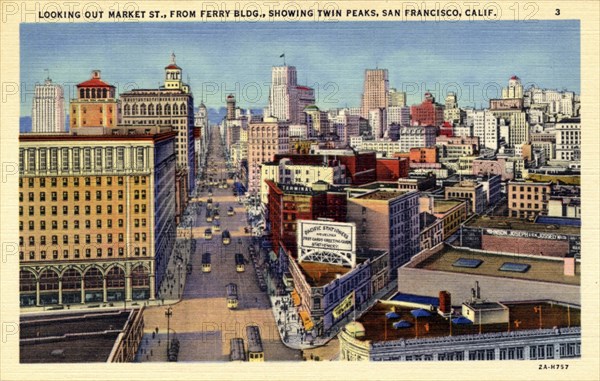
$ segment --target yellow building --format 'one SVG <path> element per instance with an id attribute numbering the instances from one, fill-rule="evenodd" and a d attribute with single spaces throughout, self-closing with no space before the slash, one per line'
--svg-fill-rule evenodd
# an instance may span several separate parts
<path id="1" fill-rule="evenodd" d="M 175 241 L 175 228 L 174 219 L 175 133 L 165 128 L 145 126 L 141 128 L 82 129 L 71 134 L 24 134 L 20 136 L 19 159 L 20 176 L 19 181 L 20 285 L 21 306 L 94 302 L 108 302 L 121 300 L 154 299 Z"/>
<path id="2" fill-rule="evenodd" d="M 91 79 L 77 85 L 77 98 L 71 100 L 70 105 L 70 123 L 71 129 L 90 127 L 116 127 L 118 120 L 118 110 L 115 92 L 115 87 L 101 80 L 101 72 L 98 70 L 93 70 Z"/>

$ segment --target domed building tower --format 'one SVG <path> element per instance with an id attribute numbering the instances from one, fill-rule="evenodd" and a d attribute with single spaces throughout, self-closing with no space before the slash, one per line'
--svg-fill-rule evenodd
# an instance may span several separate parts
<path id="1" fill-rule="evenodd" d="M 105 82 L 101 78 L 101 74 L 100 70 L 93 70 L 91 79 L 76 85 L 77 89 L 77 97 L 70 102 L 70 128 L 74 129 L 86 127 L 116 127 L 118 120 L 118 111 L 115 91 L 115 87 Z"/>
<path id="2" fill-rule="evenodd" d="M 508 80 L 508 87 L 502 89 L 502 98 L 505 99 L 516 99 L 514 98 L 523 99 L 523 86 L 521 82 L 520 78 L 514 75 Z"/>

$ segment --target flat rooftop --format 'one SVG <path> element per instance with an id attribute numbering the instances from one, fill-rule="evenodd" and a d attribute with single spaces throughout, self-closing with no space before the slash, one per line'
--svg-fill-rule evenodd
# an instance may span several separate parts
<path id="1" fill-rule="evenodd" d="M 580 235 L 580 227 L 576 226 L 540 223 L 530 222 L 524 219 L 504 217 L 498 216 L 500 217 L 475 216 L 464 223 L 466 227 L 488 228 L 495 229 L 509 229 L 514 230 L 538 232 L 571 235 Z"/>
<path id="2" fill-rule="evenodd" d="M 463 203 L 465 201 L 451 200 L 434 200 L 434 213 L 445 213 L 449 211 L 451 209 Z"/>
<path id="3" fill-rule="evenodd" d="M 377 190 L 377 191 L 370 193 L 356 196 L 356 198 L 359 198 L 365 200 L 391 200 L 408 192 L 406 191 L 399 191 L 381 190 Z"/>
<path id="4" fill-rule="evenodd" d="M 399 318 L 387 319 L 385 314 L 391 311 L 392 305 L 384 302 L 379 302 L 357 320 L 365 327 L 365 337 L 357 337 L 358 340 L 385 341 L 392 341 L 402 339 L 427 338 L 450 336 L 450 322 L 435 312 L 431 312 L 431 316 L 425 317 L 419 317 L 417 321 L 410 312 L 413 309 L 395 306 L 395 310 Z M 580 327 L 580 309 L 545 301 L 538 302 L 518 303 L 504 303 L 509 309 L 510 331 L 516 331 L 540 329 L 539 315 L 534 312 L 534 307 L 542 305 L 542 328 L 549 329 L 555 327 Z M 452 324 L 452 336 L 469 335 L 479 334 L 480 326 L 471 324 Z M 497 324 L 481 324 L 481 333 L 496 333 L 509 331 L 507 322 Z M 395 329 L 392 324 L 403 319 L 413 325 L 407 328 Z M 519 322 L 517 327 L 515 321 Z"/>
<path id="5" fill-rule="evenodd" d="M 124 311 L 113 311 L 93 312 L 86 311 L 79 313 L 32 315 L 20 316 L 20 363 L 67 363 L 90 362 L 106 362 L 117 339 L 134 310 Z"/>
<path id="6" fill-rule="evenodd" d="M 302 262 L 298 264 L 309 284 L 314 287 L 321 287 L 327 285 L 337 278 L 337 275 L 343 275 L 352 270 L 351 268 L 337 265 L 313 262 Z"/>
<path id="7" fill-rule="evenodd" d="M 581 267 L 580 263 L 576 261 L 575 268 L 575 276 L 564 276 L 564 264 L 563 260 L 550 259 L 546 257 L 530 257 L 485 253 L 456 249 L 448 247 L 442 250 L 421 262 L 415 267 L 430 270 L 479 275 L 557 283 L 575 285 L 580 285 Z M 500 271 L 500 267 L 507 262 L 529 265 L 529 269 L 525 272 Z M 483 262 L 475 268 L 453 266 L 454 263 L 461 258 L 479 260 Z"/>

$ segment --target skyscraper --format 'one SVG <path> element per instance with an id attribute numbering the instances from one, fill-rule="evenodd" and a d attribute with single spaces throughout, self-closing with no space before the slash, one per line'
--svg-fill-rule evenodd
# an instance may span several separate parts
<path id="1" fill-rule="evenodd" d="M 388 69 L 365 69 L 364 91 L 362 97 L 362 103 L 361 116 L 366 119 L 368 119 L 370 109 L 383 108 L 388 107 L 389 88 L 388 73 Z"/>
<path id="2" fill-rule="evenodd" d="M 32 112 L 32 132 L 38 133 L 53 132 L 65 132 L 65 115 L 64 92 L 62 86 L 52 83 L 51 79 L 47 78 L 43 85 L 36 85 L 33 101 Z"/>
<path id="3" fill-rule="evenodd" d="M 523 98 L 523 87 L 520 79 L 514 74 L 509 80 L 508 87 L 502 89 L 502 98 L 505 99 Z"/>
<path id="4" fill-rule="evenodd" d="M 136 89 L 120 94 L 120 98 L 122 106 L 122 124 L 127 125 L 147 125 L 172 126 L 178 135 L 176 141 L 177 167 L 179 172 L 184 172 L 187 177 L 186 184 L 183 188 L 192 191 L 194 183 L 193 179 L 195 172 L 195 151 L 193 131 L 194 123 L 194 108 L 193 97 L 189 85 L 182 81 L 182 68 L 175 63 L 175 54 L 171 54 L 171 63 L 165 67 L 165 78 L 164 85 L 157 89 Z"/>
<path id="5" fill-rule="evenodd" d="M 304 86 L 298 86 L 297 81 L 297 74 L 295 66 L 274 66 L 272 69 L 272 76 L 269 103 L 269 111 L 270 115 L 265 115 L 275 117 L 281 121 L 287 121 L 292 124 L 305 123 L 303 112 L 304 108 L 315 103 L 314 91 L 312 88 Z"/>

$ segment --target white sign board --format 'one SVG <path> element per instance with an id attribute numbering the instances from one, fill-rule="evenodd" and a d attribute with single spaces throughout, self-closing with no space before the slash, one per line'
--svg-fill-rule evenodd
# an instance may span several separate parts
<path id="1" fill-rule="evenodd" d="M 341 223 L 325 221 L 298 221 L 299 227 L 299 246 L 306 249 L 322 249 L 330 251 L 340 251 L 355 252 L 355 225 L 348 223 Z"/>

